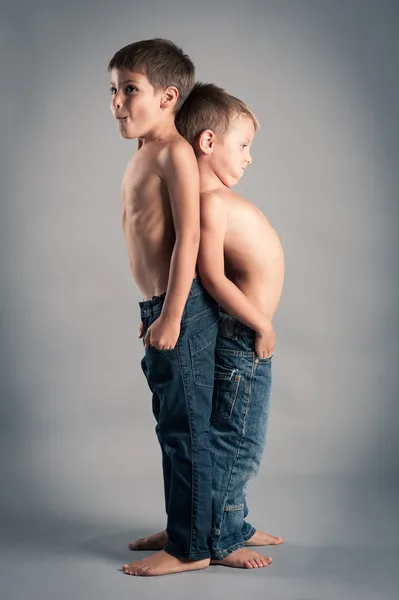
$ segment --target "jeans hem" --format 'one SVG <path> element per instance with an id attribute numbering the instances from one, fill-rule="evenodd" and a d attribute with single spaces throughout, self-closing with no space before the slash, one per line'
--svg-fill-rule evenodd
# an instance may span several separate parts
<path id="1" fill-rule="evenodd" d="M 167 544 L 164 549 L 164 551 L 178 559 L 189 560 L 195 561 L 198 560 L 202 560 L 210 557 L 209 551 L 195 552 L 189 552 L 191 551 L 186 552 L 182 551 L 178 548 L 170 544 Z"/>
<path id="2" fill-rule="evenodd" d="M 226 549 L 217 549 L 216 551 L 212 552 L 211 559 L 218 560 L 222 560 L 228 556 L 232 553 L 237 550 L 245 547 L 243 542 L 239 542 L 235 544 Z"/>
<path id="3" fill-rule="evenodd" d="M 247 534 L 243 535 L 244 542 L 247 541 L 255 534 L 256 530 L 252 525 L 251 528 Z"/>

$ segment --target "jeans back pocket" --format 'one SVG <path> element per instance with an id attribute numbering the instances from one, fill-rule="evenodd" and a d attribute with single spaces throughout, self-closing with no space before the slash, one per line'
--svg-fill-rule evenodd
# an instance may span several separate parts
<path id="1" fill-rule="evenodd" d="M 237 369 L 233 369 L 220 365 L 216 364 L 215 367 L 214 388 L 213 392 L 212 409 L 211 422 L 215 422 L 230 419 L 233 411 L 237 396 L 241 378 L 241 376 Z"/>

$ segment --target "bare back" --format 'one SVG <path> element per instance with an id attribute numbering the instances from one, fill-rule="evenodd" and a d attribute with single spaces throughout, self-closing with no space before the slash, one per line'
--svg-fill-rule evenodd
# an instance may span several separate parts
<path id="1" fill-rule="evenodd" d="M 126 241 L 132 274 L 145 300 L 164 293 L 167 288 L 172 254 L 175 242 L 175 232 L 170 199 L 163 177 L 163 158 L 169 146 L 176 142 L 172 141 L 165 142 L 153 142 L 143 145 L 130 161 L 127 167 L 122 183 L 122 224 Z"/>

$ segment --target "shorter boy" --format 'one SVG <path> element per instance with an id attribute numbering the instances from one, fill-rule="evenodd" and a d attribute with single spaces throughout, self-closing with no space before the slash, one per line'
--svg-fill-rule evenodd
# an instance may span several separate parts
<path id="1" fill-rule="evenodd" d="M 216 352 L 215 381 L 211 422 L 211 452 L 213 467 L 213 508 L 212 557 L 214 563 L 247 568 L 267 565 L 270 561 L 244 547 L 246 542 L 261 544 L 279 544 L 283 539 L 258 532 L 247 521 L 246 488 L 249 481 L 258 471 L 266 439 L 275 335 L 272 322 L 283 289 L 284 267 L 283 250 L 277 234 L 260 210 L 230 189 L 241 179 L 246 167 L 251 163 L 250 146 L 259 124 L 255 116 L 243 102 L 212 84 L 196 84 L 177 117 L 176 127 L 194 148 L 199 166 L 201 201 L 201 236 L 198 260 L 199 273 L 204 286 L 221 307 Z"/>
<path id="2" fill-rule="evenodd" d="M 216 352 L 215 380 L 211 421 L 211 453 L 213 468 L 213 525 L 211 543 L 212 563 L 235 567 L 250 568 L 267 566 L 271 560 L 244 546 L 280 544 L 283 539 L 258 531 L 247 522 L 246 487 L 250 479 L 257 473 L 266 439 L 271 381 L 272 358 L 275 338 L 272 320 L 282 292 L 284 272 L 283 250 L 278 236 L 260 210 L 231 190 L 251 162 L 250 145 L 259 125 L 254 115 L 246 105 L 217 86 L 197 83 L 178 113 L 176 120 L 177 129 L 191 143 L 197 157 L 200 175 L 201 207 L 201 236 L 198 263 L 201 280 L 210 294 L 221 305 Z M 131 549 L 138 549 L 162 547 L 166 540 L 166 531 L 131 544 Z"/>

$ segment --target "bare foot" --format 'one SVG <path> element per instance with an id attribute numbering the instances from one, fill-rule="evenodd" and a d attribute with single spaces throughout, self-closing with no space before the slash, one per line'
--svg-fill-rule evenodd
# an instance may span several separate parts
<path id="1" fill-rule="evenodd" d="M 283 543 L 283 538 L 274 536 L 270 534 L 262 532 L 257 530 L 251 538 L 245 542 L 245 546 L 257 546 L 278 545 Z"/>
<path id="2" fill-rule="evenodd" d="M 266 567 L 272 563 L 272 557 L 266 557 L 252 550 L 243 548 L 235 551 L 225 558 L 221 560 L 211 560 L 211 565 L 222 565 L 230 567 L 251 569 L 254 568 Z"/>
<path id="3" fill-rule="evenodd" d="M 157 576 L 188 571 L 198 570 L 207 568 L 210 564 L 210 560 L 206 559 L 194 561 L 190 560 L 182 560 L 174 557 L 163 550 L 162 551 L 128 565 L 126 564 L 122 566 L 123 571 L 128 575 L 141 576 Z"/>
<path id="4" fill-rule="evenodd" d="M 133 551 L 148 550 L 162 550 L 166 545 L 168 541 L 168 537 L 166 531 L 164 530 L 145 538 L 141 538 L 128 545 L 129 549 Z"/>

